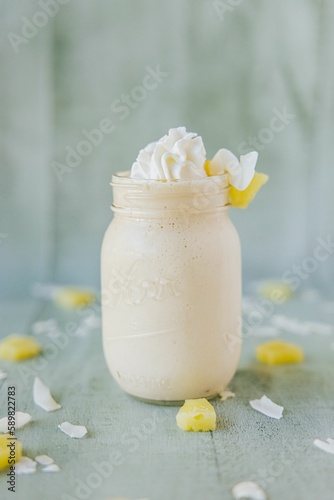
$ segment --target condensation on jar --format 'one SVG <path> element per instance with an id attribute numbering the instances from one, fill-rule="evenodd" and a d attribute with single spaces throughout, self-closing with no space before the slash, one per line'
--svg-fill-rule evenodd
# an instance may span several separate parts
<path id="1" fill-rule="evenodd" d="M 170 403 L 192 398 L 213 397 L 225 388 L 236 371 L 241 351 L 241 266 L 239 237 L 228 216 L 228 180 L 225 175 L 200 179 L 169 182 L 130 179 L 128 171 L 114 176 L 112 180 L 114 199 L 113 205 L 114 217 L 104 236 L 101 267 L 102 289 L 103 347 L 109 370 L 118 384 L 128 393 L 149 402 Z"/>

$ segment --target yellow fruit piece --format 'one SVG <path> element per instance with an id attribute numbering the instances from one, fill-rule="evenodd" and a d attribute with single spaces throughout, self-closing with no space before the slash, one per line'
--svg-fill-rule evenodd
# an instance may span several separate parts
<path id="1" fill-rule="evenodd" d="M 232 186 L 230 186 L 230 201 L 232 206 L 240 208 L 247 208 L 248 206 L 255 197 L 260 188 L 268 181 L 269 177 L 265 174 L 255 173 L 253 178 L 250 184 L 245 190 L 241 191 L 238 190 Z"/>
<path id="2" fill-rule="evenodd" d="M 216 429 L 216 414 L 212 405 L 204 398 L 200 399 L 193 399 L 185 400 L 184 405 L 180 409 L 176 417 L 177 424 L 183 431 L 211 431 Z"/>
<path id="3" fill-rule="evenodd" d="M 214 173 L 212 168 L 211 166 L 211 162 L 210 160 L 206 160 L 204 164 L 204 169 L 206 172 L 208 176 L 219 175 L 215 173 Z"/>
<path id="4" fill-rule="evenodd" d="M 96 295 L 92 292 L 83 289 L 72 287 L 65 287 L 60 289 L 55 298 L 56 303 L 60 306 L 68 309 L 75 308 L 79 308 L 87 306 L 95 302 L 96 300 Z"/>
<path id="5" fill-rule="evenodd" d="M 270 365 L 280 364 L 301 363 L 304 359 L 304 353 L 302 349 L 298 346 L 294 344 L 289 343 L 282 341 L 275 340 L 256 346 L 256 354 L 257 360 L 265 364 Z"/>
<path id="6" fill-rule="evenodd" d="M 15 460 L 16 463 L 22 456 L 22 443 L 8 434 L 0 434 L 0 470 L 16 464 L 12 463 L 11 464 L 11 460 Z"/>
<path id="7" fill-rule="evenodd" d="M 286 284 L 282 282 L 269 282 L 269 281 L 261 284 L 259 288 L 259 292 L 264 298 L 268 298 L 274 302 L 282 302 L 291 298 L 293 294 L 293 290 Z"/>
<path id="8" fill-rule="evenodd" d="M 29 336 L 23 335 L 18 335 L 14 334 L 2 340 L 0 344 L 0 358 L 6 360 L 17 361 L 33 357 L 39 354 L 42 349 L 39 343 L 33 338 Z"/>

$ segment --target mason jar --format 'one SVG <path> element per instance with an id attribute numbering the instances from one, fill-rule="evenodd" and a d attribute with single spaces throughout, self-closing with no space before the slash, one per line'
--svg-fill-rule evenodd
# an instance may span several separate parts
<path id="1" fill-rule="evenodd" d="M 128 172 L 122 172 L 112 177 L 114 217 L 104 236 L 101 261 L 102 295 L 103 345 L 106 362 L 113 377 L 122 389 L 131 395 L 149 402 L 170 404 L 193 398 L 211 398 L 224 390 L 236 371 L 241 351 L 241 263 L 239 237 L 228 216 L 229 200 L 229 187 L 227 175 L 207 177 L 194 180 L 164 181 L 131 179 Z"/>

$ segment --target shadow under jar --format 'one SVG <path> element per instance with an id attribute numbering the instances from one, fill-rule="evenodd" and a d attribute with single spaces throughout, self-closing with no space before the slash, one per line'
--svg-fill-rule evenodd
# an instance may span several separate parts
<path id="1" fill-rule="evenodd" d="M 123 390 L 133 396 L 152 403 L 171 404 L 193 398 L 210 398 L 224 390 L 236 371 L 241 352 L 241 265 L 239 237 L 228 216 L 229 189 L 227 175 L 169 182 L 131 179 L 128 171 L 112 176 L 114 200 L 112 207 L 115 216 L 105 234 L 102 249 L 102 309 L 104 354 L 111 373 Z"/>

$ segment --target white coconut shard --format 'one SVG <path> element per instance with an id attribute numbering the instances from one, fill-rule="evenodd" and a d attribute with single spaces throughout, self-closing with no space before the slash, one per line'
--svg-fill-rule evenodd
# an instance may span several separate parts
<path id="1" fill-rule="evenodd" d="M 256 311 L 256 308 L 254 304 L 254 300 L 250 297 L 245 296 L 242 300 L 242 312 L 245 314 L 249 314 L 249 315 L 255 311 Z"/>
<path id="2" fill-rule="evenodd" d="M 58 326 L 56 320 L 52 318 L 51 319 L 42 321 L 35 322 L 32 326 L 32 332 L 37 335 L 50 332 L 57 330 L 58 330 Z"/>
<path id="3" fill-rule="evenodd" d="M 277 327 L 270 325 L 262 325 L 264 326 L 259 326 L 254 328 L 252 332 L 254 336 L 261 337 L 268 337 L 272 338 L 276 337 L 280 335 L 280 331 Z"/>
<path id="4" fill-rule="evenodd" d="M 28 423 L 32 418 L 30 414 L 22 412 L 15 412 L 15 429 L 18 429 L 22 427 Z M 8 432 L 8 417 L 4 417 L 0 419 L 0 433 L 4 433 Z M 10 423 L 10 427 L 12 427 L 13 423 Z"/>
<path id="5" fill-rule="evenodd" d="M 301 321 L 297 319 L 291 318 L 281 315 L 274 315 L 271 320 L 273 326 L 286 332 L 298 335 L 305 335 L 316 334 L 324 336 L 329 336 L 334 333 L 334 329 L 332 325 L 324 323 L 319 322 L 307 321 Z"/>
<path id="6" fill-rule="evenodd" d="M 35 457 L 35 461 L 42 465 L 46 465 L 44 466 L 50 465 L 54 463 L 54 459 L 46 455 L 40 455 Z"/>
<path id="7" fill-rule="evenodd" d="M 0 381 L 3 380 L 5 380 L 7 378 L 8 374 L 0 369 Z"/>
<path id="8" fill-rule="evenodd" d="M 225 390 L 219 393 L 219 394 L 221 401 L 225 401 L 230 398 L 234 398 L 236 394 L 228 390 Z"/>
<path id="9" fill-rule="evenodd" d="M 42 468 L 42 472 L 59 472 L 61 470 L 59 466 L 55 464 L 51 464 L 47 466 Z"/>
<path id="10" fill-rule="evenodd" d="M 323 451 L 328 452 L 326 453 L 334 454 L 334 440 L 328 437 L 327 442 L 322 441 L 318 439 L 314 440 L 314 445 Z"/>
<path id="11" fill-rule="evenodd" d="M 232 490 L 232 495 L 235 500 L 249 499 L 252 500 L 266 500 L 267 496 L 265 492 L 257 483 L 250 481 L 244 481 L 246 482 L 241 482 L 235 485 Z"/>
<path id="12" fill-rule="evenodd" d="M 277 328 L 289 333 L 300 335 L 308 335 L 310 332 L 308 327 L 302 322 L 296 319 L 287 317 L 282 315 L 274 315 L 271 320 L 272 325 Z"/>
<path id="13" fill-rule="evenodd" d="M 48 412 L 57 410 L 61 408 L 61 405 L 56 402 L 51 395 L 50 390 L 38 377 L 35 377 L 33 389 L 33 397 L 35 404 L 39 406 L 43 409 Z"/>
<path id="14" fill-rule="evenodd" d="M 15 473 L 18 474 L 28 474 L 35 473 L 36 471 L 37 463 L 33 460 L 28 457 L 24 456 L 23 455 L 15 465 Z"/>
<path id="15" fill-rule="evenodd" d="M 39 283 L 37 282 L 32 285 L 31 289 L 31 293 L 33 296 L 37 298 L 41 298 L 46 300 L 50 300 L 54 299 L 54 298 L 61 287 L 58 285 L 51 283 Z"/>
<path id="16" fill-rule="evenodd" d="M 89 334 L 89 328 L 88 328 L 85 326 L 80 326 L 76 329 L 75 333 L 75 337 L 76 336 L 80 338 L 83 338 L 88 336 Z"/>
<path id="17" fill-rule="evenodd" d="M 278 405 L 271 400 L 266 396 L 264 395 L 261 399 L 257 400 L 254 400 L 250 401 L 250 404 L 253 409 L 269 417 L 273 418 L 278 419 L 282 418 L 284 409 L 283 407 Z"/>
<path id="18" fill-rule="evenodd" d="M 87 433 L 88 432 L 86 426 L 74 425 L 68 422 L 63 422 L 62 424 L 58 425 L 58 428 L 67 435 L 72 438 L 80 438 L 84 437 Z"/>
<path id="19" fill-rule="evenodd" d="M 91 314 L 93 315 L 88 316 L 82 320 L 82 325 L 90 329 L 96 329 L 101 327 L 101 317 L 96 314 Z"/>
<path id="20" fill-rule="evenodd" d="M 308 327 L 311 334 L 313 333 L 324 336 L 331 336 L 334 332 L 332 325 L 318 322 L 305 322 Z"/>

